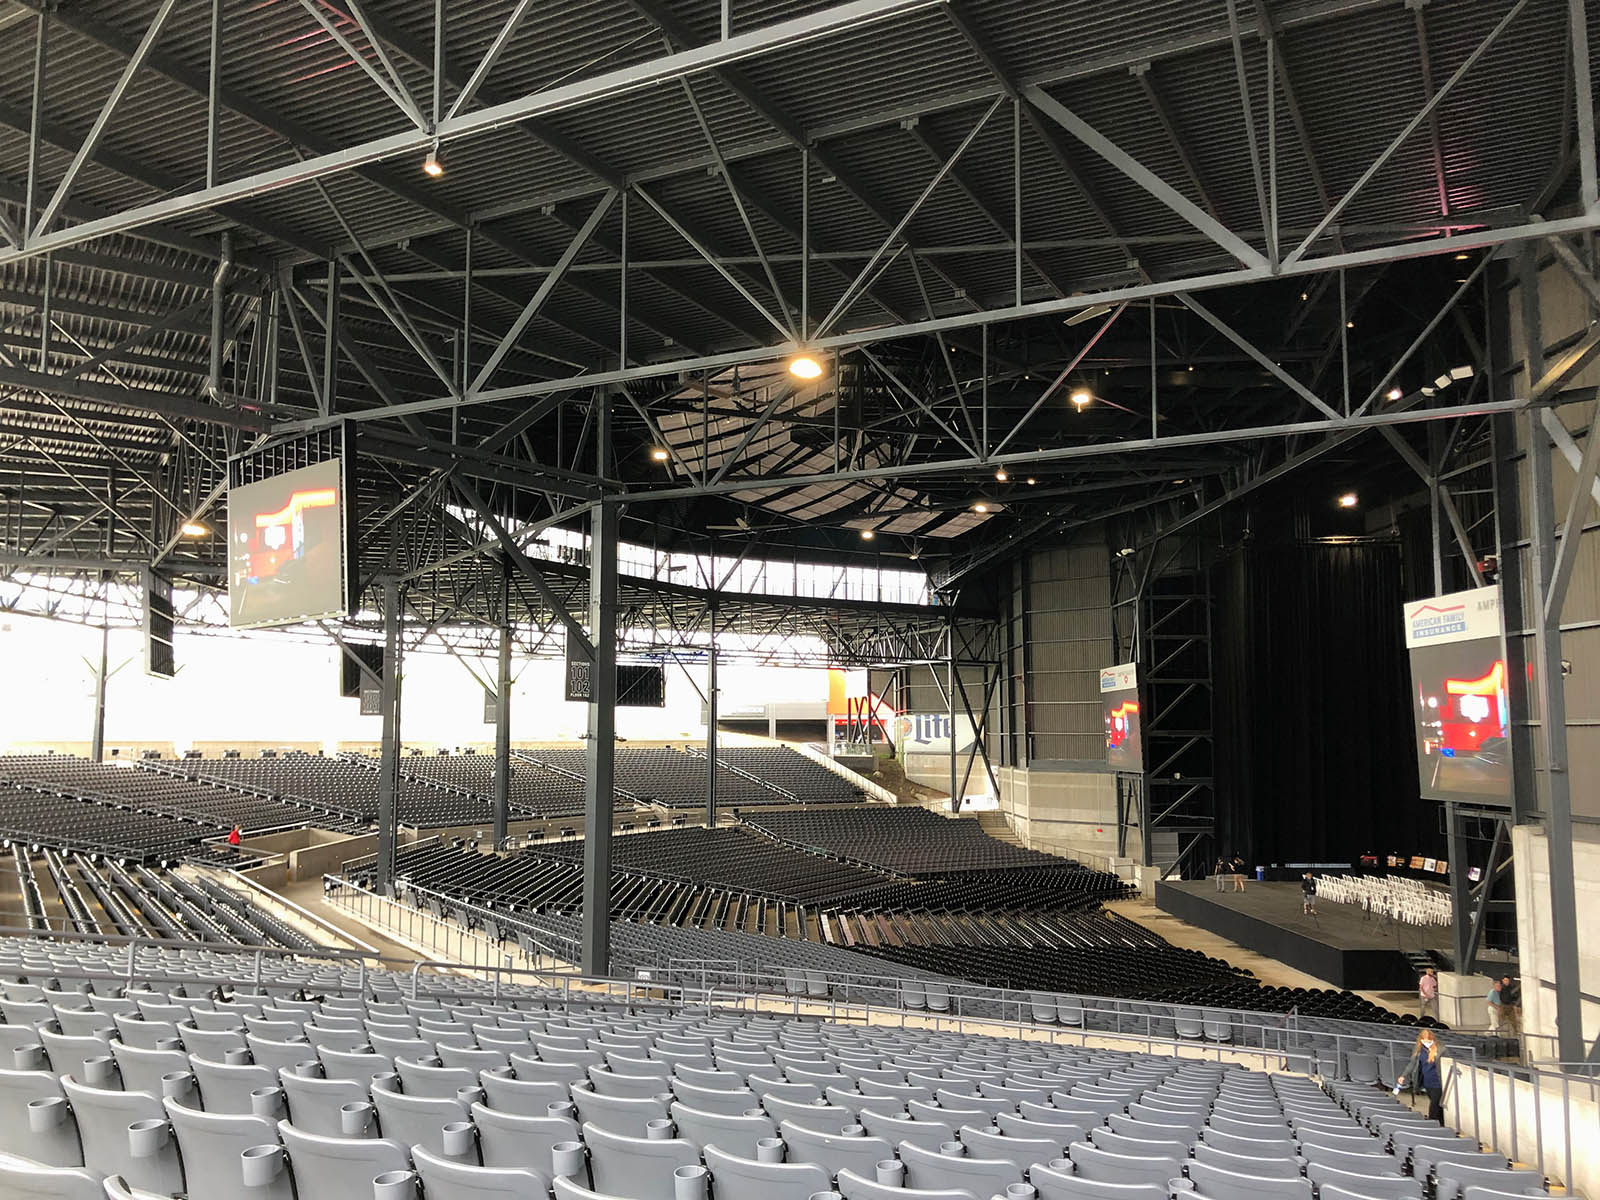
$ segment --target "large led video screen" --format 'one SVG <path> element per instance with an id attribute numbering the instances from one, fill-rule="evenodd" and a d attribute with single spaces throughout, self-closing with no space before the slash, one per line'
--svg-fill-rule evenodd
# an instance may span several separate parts
<path id="1" fill-rule="evenodd" d="M 342 614 L 348 610 L 344 508 L 345 491 L 341 459 L 334 459 L 230 489 L 228 501 L 229 585 L 230 626 L 244 628 L 288 624 Z"/>
<path id="2" fill-rule="evenodd" d="M 1510 803 L 1508 676 L 1501 633 L 1499 588 L 1487 587 L 1411 603 L 1404 610 L 1406 642 L 1410 665 L 1419 783 L 1424 799 Z"/>
<path id="3" fill-rule="evenodd" d="M 1136 664 L 1123 664 L 1103 669 L 1100 674 L 1100 688 L 1104 713 L 1108 765 L 1115 771 L 1143 773 L 1144 768 L 1142 746 L 1140 702 Z"/>

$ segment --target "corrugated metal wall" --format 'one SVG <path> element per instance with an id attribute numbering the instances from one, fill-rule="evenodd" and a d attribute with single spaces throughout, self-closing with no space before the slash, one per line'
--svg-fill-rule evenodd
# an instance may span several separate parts
<path id="1" fill-rule="evenodd" d="M 1000 690 L 1004 710 L 993 746 L 1001 761 L 1011 765 L 1055 764 L 1091 768 L 1104 766 L 1104 728 L 1098 681 L 1099 670 L 1112 663 L 1110 559 L 1104 543 L 1095 540 L 1032 554 L 1013 564 L 1004 639 L 1005 674 Z"/>

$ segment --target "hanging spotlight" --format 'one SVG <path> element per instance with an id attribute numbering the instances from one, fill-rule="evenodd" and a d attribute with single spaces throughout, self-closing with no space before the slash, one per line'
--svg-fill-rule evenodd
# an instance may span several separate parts
<path id="1" fill-rule="evenodd" d="M 184 522 L 180 529 L 183 536 L 189 538 L 202 538 L 209 535 L 211 531 L 207 525 L 196 521 Z"/>
<path id="2" fill-rule="evenodd" d="M 1087 389 L 1079 389 L 1072 392 L 1069 398 L 1072 405 L 1080 412 L 1092 402 L 1092 394 Z"/>
<path id="3" fill-rule="evenodd" d="M 439 143 L 435 142 L 429 152 L 422 165 L 423 172 L 431 178 L 440 178 L 444 173 L 444 168 L 441 157 Z"/>
<path id="4" fill-rule="evenodd" d="M 860 529 L 860 536 L 862 540 L 869 541 L 873 540 L 875 537 L 875 531 L 869 528 Z"/>
<path id="5" fill-rule="evenodd" d="M 1029 486 L 1033 486 L 1036 485 L 1037 481 L 1035 477 L 1028 477 L 1026 481 Z"/>
<path id="6" fill-rule="evenodd" d="M 1008 473 L 1002 468 L 995 471 L 995 480 L 1003 483 L 1008 481 Z"/>
<path id="7" fill-rule="evenodd" d="M 1339 496 L 1337 502 L 1339 507 L 1347 509 L 1353 509 L 1359 504 L 1357 493 L 1349 492 Z"/>
<path id="8" fill-rule="evenodd" d="M 973 505 L 973 511 L 981 514 L 985 514 L 989 512 L 989 507 L 987 503 L 979 502 Z"/>
<path id="9" fill-rule="evenodd" d="M 801 354 L 791 359 L 788 365 L 789 372 L 798 379 L 805 380 L 815 380 L 823 375 L 823 366 L 817 358 L 808 354 Z"/>
<path id="10" fill-rule="evenodd" d="M 1403 396 L 1403 390 L 1397 386 L 1390 389 L 1387 394 L 1387 399 L 1392 402 L 1399 401 Z"/>
<path id="11" fill-rule="evenodd" d="M 658 462 L 666 462 L 669 457 L 669 453 L 665 447 L 653 447 L 650 453 L 652 460 Z"/>

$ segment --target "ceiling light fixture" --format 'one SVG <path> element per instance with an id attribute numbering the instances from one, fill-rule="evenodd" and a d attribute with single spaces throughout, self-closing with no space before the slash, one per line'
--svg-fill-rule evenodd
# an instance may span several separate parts
<path id="1" fill-rule="evenodd" d="M 979 502 L 973 505 L 973 511 L 981 514 L 985 514 L 989 512 L 989 505 L 983 502 Z"/>
<path id="2" fill-rule="evenodd" d="M 670 456 L 668 450 L 663 447 L 653 447 L 650 453 L 652 460 L 659 462 L 666 462 Z"/>
<path id="3" fill-rule="evenodd" d="M 1076 312 L 1066 318 L 1063 323 L 1070 327 L 1105 315 L 1111 312 L 1111 305 L 1102 303 L 1092 305 Z"/>
<path id="4" fill-rule="evenodd" d="M 788 368 L 790 374 L 801 380 L 814 380 L 820 378 L 823 373 L 823 366 L 818 359 L 808 354 L 800 354 L 789 361 Z"/>
<path id="5" fill-rule="evenodd" d="M 1352 491 L 1339 496 L 1337 502 L 1339 507 L 1347 509 L 1352 509 L 1356 507 L 1358 503 L 1358 495 Z"/>
<path id="6" fill-rule="evenodd" d="M 1391 388 L 1387 394 L 1387 399 L 1392 402 L 1399 401 L 1403 396 L 1403 390 L 1397 386 Z"/>
<path id="7" fill-rule="evenodd" d="M 208 536 L 211 532 L 210 528 L 205 524 L 195 521 L 183 522 L 181 530 L 183 536 L 190 538 L 200 538 Z"/>
<path id="8" fill-rule="evenodd" d="M 860 530 L 860 536 L 863 540 L 870 541 L 875 538 L 875 530 L 868 528 Z"/>
<path id="9" fill-rule="evenodd" d="M 1037 481 L 1035 477 L 1028 477 L 1026 481 L 1029 486 L 1033 486 L 1036 485 Z"/>
<path id="10" fill-rule="evenodd" d="M 1002 468 L 995 472 L 995 477 L 996 481 L 1004 483 L 1007 482 L 1009 477 L 1006 471 Z"/>
<path id="11" fill-rule="evenodd" d="M 443 176 L 444 170 L 438 142 L 435 142 L 429 152 L 422 165 L 423 173 L 432 178 L 438 178 Z"/>
<path id="12" fill-rule="evenodd" d="M 1092 402 L 1092 394 L 1087 389 L 1079 389 L 1072 392 L 1070 396 L 1070 402 L 1080 412 Z"/>

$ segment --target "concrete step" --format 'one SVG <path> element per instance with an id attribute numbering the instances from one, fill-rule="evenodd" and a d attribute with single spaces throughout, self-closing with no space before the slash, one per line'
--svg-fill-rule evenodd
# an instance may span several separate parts
<path id="1" fill-rule="evenodd" d="M 984 832 L 997 840 L 1019 847 L 1023 845 L 1003 815 L 997 812 L 981 812 L 974 815 Z"/>

